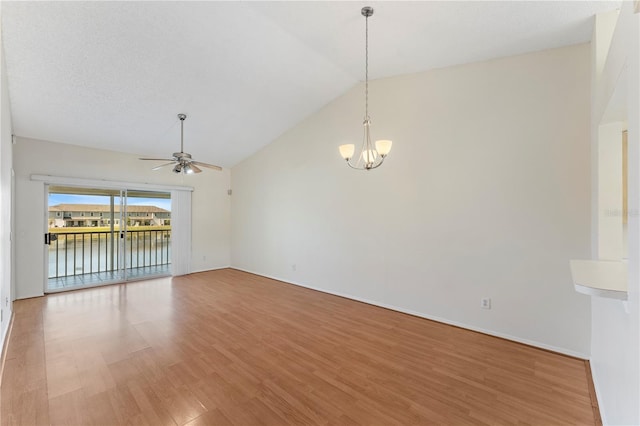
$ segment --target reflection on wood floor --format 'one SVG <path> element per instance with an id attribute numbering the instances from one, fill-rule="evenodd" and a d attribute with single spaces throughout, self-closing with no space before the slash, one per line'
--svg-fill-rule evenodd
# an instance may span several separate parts
<path id="1" fill-rule="evenodd" d="M 596 424 L 584 361 L 233 270 L 222 270 L 76 291 L 17 301 L 1 389 L 1 421 L 2 425 L 89 424 L 181 425 L 324 424 L 346 425 L 438 424 Z"/>

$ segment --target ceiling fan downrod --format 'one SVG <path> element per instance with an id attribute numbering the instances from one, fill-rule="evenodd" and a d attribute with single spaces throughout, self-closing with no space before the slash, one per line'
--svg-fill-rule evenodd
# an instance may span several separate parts
<path id="1" fill-rule="evenodd" d="M 180 120 L 181 124 L 181 144 L 180 153 L 184 153 L 183 142 L 184 139 L 183 134 L 184 124 L 184 120 L 186 120 L 187 115 L 182 113 L 177 115 Z"/>

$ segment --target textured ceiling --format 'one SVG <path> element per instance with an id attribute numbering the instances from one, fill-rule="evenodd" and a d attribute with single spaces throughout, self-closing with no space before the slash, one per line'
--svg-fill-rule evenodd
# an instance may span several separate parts
<path id="1" fill-rule="evenodd" d="M 5 51 L 14 133 L 21 136 L 146 155 L 165 157 L 179 148 L 179 122 L 176 115 L 183 112 L 189 115 L 185 124 L 185 149 L 198 160 L 230 167 L 244 159 L 360 81 L 364 70 L 364 21 L 359 8 L 371 4 L 376 10 L 370 21 L 370 76 L 379 78 L 586 42 L 590 41 L 594 14 L 616 8 L 620 1 L 577 1 L 341 2 L 2 2 L 2 40 Z"/>

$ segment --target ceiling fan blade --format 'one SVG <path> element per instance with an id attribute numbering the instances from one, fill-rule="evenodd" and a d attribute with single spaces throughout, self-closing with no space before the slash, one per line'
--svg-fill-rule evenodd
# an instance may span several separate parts
<path id="1" fill-rule="evenodd" d="M 139 160 L 152 161 L 175 161 L 174 159 L 160 158 L 139 158 Z"/>
<path id="2" fill-rule="evenodd" d="M 173 162 L 172 160 L 171 162 L 163 164 L 160 165 L 152 168 L 151 170 L 158 170 L 166 166 L 175 164 L 174 160 Z"/>
<path id="3" fill-rule="evenodd" d="M 189 164 L 194 173 L 200 173 L 203 171 L 195 165 L 194 162 L 189 163 Z"/>
<path id="4" fill-rule="evenodd" d="M 208 168 L 221 171 L 222 169 L 222 167 L 206 163 L 199 162 L 195 161 L 191 161 L 191 164 L 194 164 L 199 166 Z"/>

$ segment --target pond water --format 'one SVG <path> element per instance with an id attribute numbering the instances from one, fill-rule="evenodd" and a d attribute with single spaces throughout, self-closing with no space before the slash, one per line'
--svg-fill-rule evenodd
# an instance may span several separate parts
<path id="1" fill-rule="evenodd" d="M 118 270 L 121 262 L 125 262 L 125 268 L 133 268 L 149 266 L 165 265 L 171 263 L 171 240 L 169 234 L 153 236 L 133 236 L 123 241 L 115 237 L 113 246 L 110 238 L 106 235 L 102 235 L 99 239 L 88 234 L 77 234 L 74 241 L 73 235 L 60 236 L 58 240 L 50 242 L 48 254 L 49 260 L 48 278 L 77 275 Z"/>

